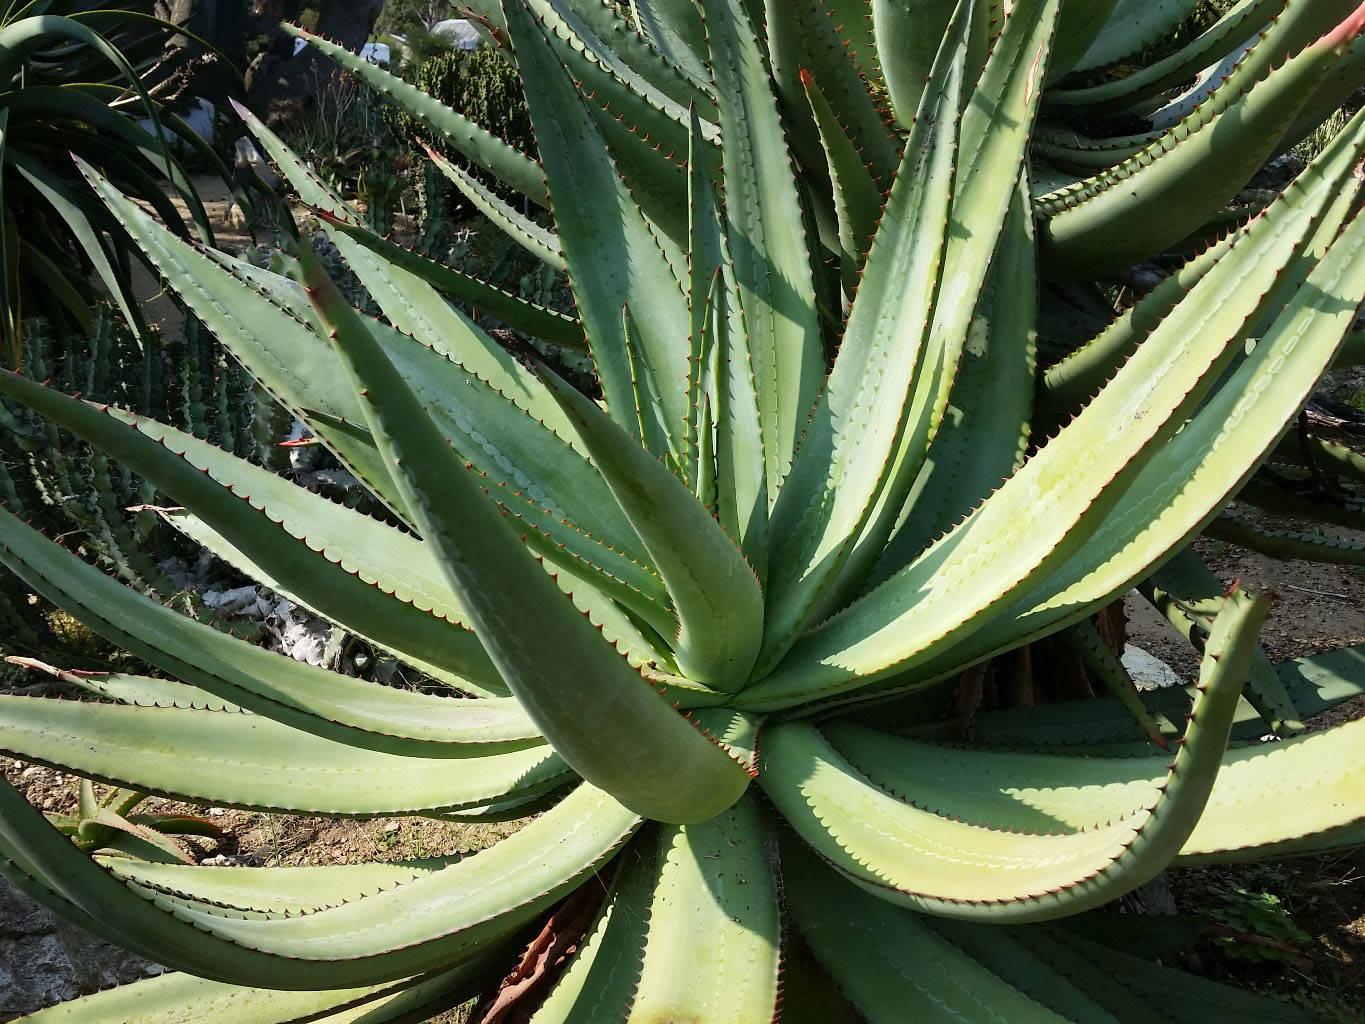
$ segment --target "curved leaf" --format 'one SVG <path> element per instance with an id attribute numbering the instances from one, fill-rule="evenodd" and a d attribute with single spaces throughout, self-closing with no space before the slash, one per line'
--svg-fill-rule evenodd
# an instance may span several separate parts
<path id="1" fill-rule="evenodd" d="M 510 688 L 559 753 L 583 778 L 605 787 L 636 812 L 659 820 L 702 821 L 734 803 L 748 785 L 748 776 L 730 756 L 692 727 L 574 610 L 503 517 L 482 498 L 481 489 L 446 442 L 365 325 L 340 296 L 311 253 L 301 253 L 308 291 L 330 332 L 352 384 L 365 405 L 369 425 L 388 463 L 398 469 L 406 506 L 414 510 L 423 537 L 440 561 L 453 590 L 463 599 L 482 642 Z"/>
<path id="2" fill-rule="evenodd" d="M 1119 804 L 1127 812 L 1090 829 L 1067 832 L 1012 831 L 963 821 L 956 806 L 937 812 L 893 797 L 859 772 L 812 726 L 783 724 L 766 732 L 760 783 L 799 834 L 847 877 L 887 900 L 942 916 L 1013 921 L 1045 920 L 1095 907 L 1154 878 L 1179 853 L 1198 823 L 1215 781 L 1268 602 L 1241 599 L 1220 616 L 1201 671 L 1201 694 L 1168 774 L 1137 806 Z"/>

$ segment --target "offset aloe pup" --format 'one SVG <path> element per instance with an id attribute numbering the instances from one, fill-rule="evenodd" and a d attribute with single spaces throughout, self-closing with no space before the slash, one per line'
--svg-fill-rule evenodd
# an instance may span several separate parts
<path id="1" fill-rule="evenodd" d="M 93 830 L 80 845 L 0 784 L 0 851 L 6 876 L 48 906 L 178 973 L 34 1015 L 32 1021 L 414 1021 L 482 992 L 487 1019 L 550 1022 L 1077 1021 L 1313 1021 L 1316 1015 L 1160 966 L 1179 938 L 1100 908 L 1169 868 L 1337 849 L 1365 839 L 1365 724 L 1300 734 L 1301 719 L 1365 690 L 1365 655 L 1354 649 L 1272 666 L 1256 644 L 1267 601 L 1210 584 L 1181 552 L 1272 453 L 1342 346 L 1365 294 L 1365 223 L 1351 218 L 1364 189 L 1365 115 L 1350 123 L 1274 204 L 1241 228 L 1172 301 L 1146 304 L 1143 339 L 1067 425 L 1036 441 L 1037 246 L 1026 169 L 1054 53 L 1082 53 L 1108 5 L 1015 0 L 1006 16 L 984 3 L 873 6 L 859 73 L 821 7 L 773 3 L 762 26 L 743 0 L 636 1 L 639 31 L 597 0 L 505 0 L 495 22 L 517 60 L 538 138 L 538 163 L 378 71 L 363 70 L 467 158 L 434 157 L 530 250 L 570 274 L 575 314 L 539 308 L 377 238 L 260 124 L 251 125 L 383 312 L 374 320 L 350 308 L 306 247 L 270 272 L 179 239 L 91 170 L 92 185 L 197 317 L 389 508 L 388 522 L 362 516 L 176 429 L 5 374 L 0 391 L 98 447 L 159 490 L 166 519 L 225 561 L 422 672 L 429 685 L 403 690 L 313 669 L 191 621 L 130 590 L 0 511 L 0 558 L 24 581 L 167 676 L 68 675 L 97 700 L 0 697 L 0 750 L 132 791 L 283 813 L 527 821 L 510 838 L 463 858 L 319 868 L 202 867 L 172 862 L 164 844 Z M 1113 696 L 977 716 L 970 741 L 940 720 L 967 671 L 1040 638 L 1067 635 Z M 1194 688 L 1138 695 L 1090 624 L 1094 613 L 1159 570 L 1148 590 L 1204 649 Z M 539 345 L 590 353 L 601 394 L 577 391 L 530 356 L 500 348 L 469 314 L 474 307 Z M 1333 67 L 1365 25 L 1365 8 L 1307 40 L 1295 59 Z M 825 182 L 792 157 L 805 125 L 876 130 L 857 141 L 824 131 Z M 546 211 L 528 216 L 481 182 L 491 171 Z M 882 75 L 896 121 L 883 122 L 862 80 Z M 903 42 L 942 38 L 917 66 Z"/>

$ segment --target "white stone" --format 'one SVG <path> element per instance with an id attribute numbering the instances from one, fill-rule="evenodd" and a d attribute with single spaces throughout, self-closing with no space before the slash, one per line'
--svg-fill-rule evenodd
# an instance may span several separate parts
<path id="1" fill-rule="evenodd" d="M 1120 661 L 1133 679 L 1139 690 L 1152 690 L 1183 685 L 1183 681 L 1170 666 L 1141 648 L 1128 643 Z"/>
<path id="2" fill-rule="evenodd" d="M 242 611 L 256 604 L 258 593 L 254 585 L 226 590 L 205 590 L 201 596 L 203 603 L 209 608 L 228 614 Z"/>

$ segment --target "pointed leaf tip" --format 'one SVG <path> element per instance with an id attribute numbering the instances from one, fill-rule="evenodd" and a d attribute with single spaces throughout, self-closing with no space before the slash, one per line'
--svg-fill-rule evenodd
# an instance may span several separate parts
<path id="1" fill-rule="evenodd" d="M 1321 40 L 1321 44 L 1333 49 L 1337 54 L 1341 54 L 1365 29 L 1365 3 L 1363 3 L 1338 26 L 1326 34 Z"/>

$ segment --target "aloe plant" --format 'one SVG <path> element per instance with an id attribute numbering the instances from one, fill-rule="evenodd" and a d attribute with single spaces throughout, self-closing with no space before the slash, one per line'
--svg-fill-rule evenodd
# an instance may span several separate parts
<path id="1" fill-rule="evenodd" d="M 129 266 L 138 252 L 127 247 L 115 224 L 71 165 L 71 153 L 80 154 L 138 198 L 152 205 L 178 233 L 213 241 L 208 217 L 177 152 L 191 152 L 227 181 L 230 174 L 212 149 L 167 108 L 184 82 L 160 65 L 166 39 L 186 30 L 152 16 L 153 3 L 125 5 L 122 11 L 101 10 L 101 5 L 67 0 L 7 4 L 0 16 L 0 239 L 0 338 L 5 366 L 20 366 L 26 326 L 44 319 L 49 330 L 80 336 L 93 328 L 102 296 L 91 280 L 96 277 L 136 332 L 146 333 Z M 181 199 L 189 218 L 182 217 L 167 192 Z"/>
<path id="2" fill-rule="evenodd" d="M 1353 0 L 1260 0 L 1233 4 L 1220 19 L 1156 60 L 1145 53 L 1200 5 L 1193 0 L 1070 3 L 1061 19 L 1031 154 L 1029 186 L 1038 222 L 1043 278 L 1038 357 L 1039 391 L 1034 427 L 1041 433 L 1074 414 L 1129 355 L 1151 326 L 1215 258 L 1214 252 L 1169 276 L 1158 297 L 1118 316 L 1101 278 L 1150 258 L 1168 270 L 1238 227 L 1261 207 L 1256 203 L 1229 206 L 1268 157 L 1286 151 L 1365 84 L 1365 46 L 1357 40 L 1333 57 L 1303 48 L 1352 12 Z M 825 251 L 839 259 L 846 291 L 855 285 L 901 146 L 886 117 L 909 121 L 953 4 L 861 4 L 802 0 L 794 5 L 765 5 L 767 55 L 811 224 Z M 682 173 L 663 156 L 686 154 L 686 103 L 710 109 L 700 23 L 683 5 L 662 19 L 649 3 L 634 10 L 640 39 L 601 5 L 544 0 L 534 9 L 552 31 L 551 43 L 591 98 L 590 109 L 621 173 L 655 226 L 685 250 L 685 229 L 663 183 Z M 1286 442 L 1274 461 L 1290 463 L 1288 472 L 1260 472 L 1240 497 L 1258 509 L 1316 520 L 1325 527 L 1289 535 L 1231 519 L 1215 525 L 1218 535 L 1272 554 L 1359 565 L 1365 550 L 1331 532 L 1331 527 L 1363 528 L 1359 440 L 1318 435 L 1306 424 L 1307 445 Z M 386 94 L 411 104 L 444 149 L 455 149 L 529 203 L 544 205 L 544 185 L 534 166 L 484 130 L 323 40 L 314 42 Z M 469 200 L 535 255 L 563 268 L 535 224 L 518 215 L 474 175 L 437 161 Z M 1360 362 L 1365 333 L 1355 330 L 1337 360 L 1338 367 Z M 497 40 L 502 16 L 497 3 L 476 3 Z M 392 248 L 385 254 L 424 271 L 422 260 Z M 440 285 L 476 303 L 481 297 L 447 280 Z M 883 67 L 878 47 L 898 56 Z"/>
<path id="3" fill-rule="evenodd" d="M 1026 167 L 1046 86 L 1105 24 L 1108 4 L 873 4 L 856 61 L 821 6 L 730 0 L 635 2 L 638 31 L 598 0 L 505 0 L 492 27 L 511 42 L 539 144 L 535 162 L 404 83 L 320 40 L 315 44 L 402 103 L 480 168 L 548 211 L 527 215 L 464 168 L 437 162 L 527 249 L 570 274 L 574 316 L 535 306 L 380 239 L 261 124 L 246 118 L 383 312 L 374 320 L 349 306 L 306 246 L 267 270 L 179 239 L 89 167 L 90 183 L 192 311 L 389 509 L 387 522 L 341 507 L 176 428 L 5 374 L 0 391 L 106 452 L 163 494 L 165 519 L 235 567 L 425 673 L 431 685 L 412 691 L 330 674 L 224 635 L 139 596 L 0 511 L 0 559 L 45 596 L 171 678 L 100 675 L 97 702 L 0 696 L 0 750 L 142 793 L 289 813 L 527 821 L 513 836 L 465 858 L 321 868 L 202 867 L 83 850 L 0 784 L 0 848 L 6 875 L 49 907 L 180 972 L 33 1016 L 32 1020 L 413 1020 L 483 991 L 488 1012 L 537 1021 L 1064 1020 L 1317 1020 L 1316 1015 L 1152 963 L 1172 945 L 1103 906 L 1169 868 L 1352 847 L 1362 840 L 1361 722 L 1304 734 L 1301 719 L 1365 691 L 1365 658 L 1358 649 L 1272 666 L 1256 644 L 1268 600 L 1210 584 L 1185 548 L 1271 454 L 1341 347 L 1365 295 L 1365 222 L 1357 221 L 1365 116 L 1354 119 L 1278 200 L 1171 288 L 1134 308 L 1143 336 L 1078 413 L 1043 442 L 1035 438 L 1037 271 L 1061 236 L 1038 237 Z M 942 714 L 974 666 L 1067 630 L 1112 697 L 976 715 L 966 737 Z M 1139 695 L 1088 624 L 1094 613 L 1149 577 L 1148 591 L 1205 651 L 1196 687 Z M 473 307 L 543 345 L 591 355 L 601 394 L 576 391 L 529 352 L 502 348 L 468 314 Z M 1365 26 L 1365 7 L 1334 20 L 1278 73 L 1335 69 Z M 883 120 L 863 77 L 891 98 L 894 123 Z"/>

